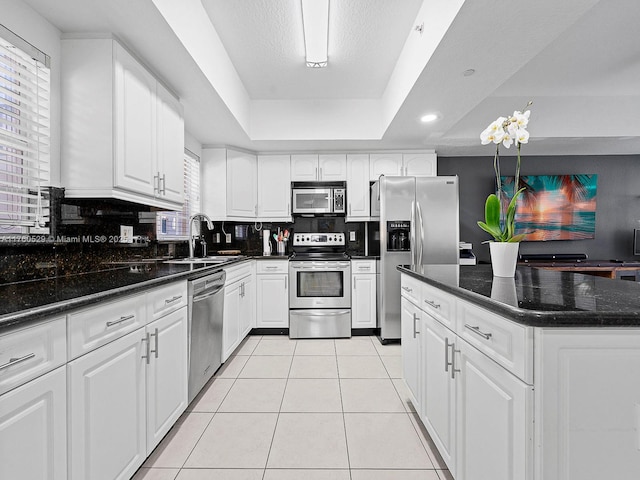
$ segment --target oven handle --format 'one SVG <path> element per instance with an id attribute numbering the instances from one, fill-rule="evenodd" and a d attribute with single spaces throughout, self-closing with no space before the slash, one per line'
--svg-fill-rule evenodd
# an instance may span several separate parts
<path id="1" fill-rule="evenodd" d="M 307 311 L 302 311 L 290 310 L 290 314 L 292 315 L 305 316 L 336 316 L 345 315 L 350 313 L 350 310 L 344 310 L 336 312 L 333 311 L 325 313 L 324 312 L 316 313 L 310 313 Z"/>
<path id="2" fill-rule="evenodd" d="M 301 262 L 300 264 L 296 263 L 290 263 L 291 268 L 298 269 L 317 269 L 326 270 L 336 268 L 342 269 L 346 269 L 350 266 L 350 262 L 335 262 L 331 263 L 321 262 Z"/>

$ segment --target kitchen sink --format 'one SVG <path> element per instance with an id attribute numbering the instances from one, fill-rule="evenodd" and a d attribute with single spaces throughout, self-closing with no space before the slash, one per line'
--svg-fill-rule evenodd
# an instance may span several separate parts
<path id="1" fill-rule="evenodd" d="M 207 264 L 219 264 L 228 262 L 243 257 L 242 255 L 220 255 L 218 256 L 196 257 L 190 258 L 186 258 L 167 260 L 163 263 L 184 264 L 204 263 Z"/>

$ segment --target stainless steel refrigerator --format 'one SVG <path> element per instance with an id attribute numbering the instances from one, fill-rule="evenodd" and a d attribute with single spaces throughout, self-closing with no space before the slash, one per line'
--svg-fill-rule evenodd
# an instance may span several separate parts
<path id="1" fill-rule="evenodd" d="M 384 343 L 391 340 L 400 339 L 401 332 L 400 285 L 400 274 L 396 267 L 400 265 L 410 265 L 416 267 L 426 264 L 459 264 L 459 189 L 457 176 L 418 177 L 404 177 L 382 176 L 372 187 L 372 216 L 377 216 L 379 210 L 380 259 L 377 271 L 377 325 L 380 330 L 380 340 Z"/>

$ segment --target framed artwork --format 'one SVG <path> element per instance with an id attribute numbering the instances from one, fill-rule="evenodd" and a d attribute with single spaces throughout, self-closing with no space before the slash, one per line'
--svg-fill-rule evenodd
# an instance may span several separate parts
<path id="1" fill-rule="evenodd" d="M 516 223 L 516 234 L 526 233 L 525 241 L 576 240 L 595 238 L 597 174 L 580 174 L 578 175 L 538 175 L 520 176 L 520 188 L 526 188 L 517 200 Z M 503 193 L 503 202 L 509 202 L 514 194 L 514 177 L 501 177 Z"/>

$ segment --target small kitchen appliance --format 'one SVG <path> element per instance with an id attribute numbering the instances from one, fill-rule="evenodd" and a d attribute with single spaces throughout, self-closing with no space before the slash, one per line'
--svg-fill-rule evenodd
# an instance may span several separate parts
<path id="1" fill-rule="evenodd" d="M 337 184 L 332 184 L 317 182 L 294 182 L 292 185 L 292 213 L 295 215 L 344 215 L 346 202 L 346 190 L 344 182 Z"/>

